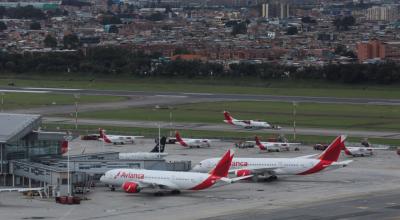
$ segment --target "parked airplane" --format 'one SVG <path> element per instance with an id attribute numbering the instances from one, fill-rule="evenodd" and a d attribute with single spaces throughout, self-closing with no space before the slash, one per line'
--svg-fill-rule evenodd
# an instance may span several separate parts
<path id="1" fill-rule="evenodd" d="M 231 125 L 243 127 L 247 129 L 255 128 L 260 129 L 266 128 L 267 129 L 281 129 L 281 127 L 279 126 L 272 125 L 267 122 L 255 120 L 239 120 L 232 117 L 228 111 L 224 111 L 224 115 L 225 119 L 224 122 Z"/>
<path id="2" fill-rule="evenodd" d="M 174 193 L 180 193 L 180 190 L 201 190 L 206 189 L 214 185 L 218 185 L 229 184 L 245 178 L 249 178 L 251 176 L 244 176 L 236 178 L 227 178 L 234 154 L 233 150 L 228 150 L 222 157 L 221 159 L 217 159 L 216 166 L 208 173 L 189 172 L 167 171 L 154 170 L 136 169 L 116 169 L 108 171 L 100 178 L 100 181 L 110 185 L 113 187 L 117 186 L 121 186 L 124 191 L 128 193 L 137 193 L 146 188 L 150 188 L 159 190 L 162 189 L 170 190 Z"/>
<path id="3" fill-rule="evenodd" d="M 157 142 L 156 146 L 149 152 L 141 152 L 123 153 L 119 153 L 119 156 L 118 154 L 120 160 L 143 160 L 156 159 L 163 158 L 168 155 L 168 153 L 164 153 L 166 140 L 166 137 L 162 137 L 159 144 L 157 140 Z M 64 154 L 68 152 L 69 148 L 69 142 L 65 140 L 61 142 L 61 154 Z"/>
<path id="4" fill-rule="evenodd" d="M 256 137 L 255 135 L 255 143 L 259 148 L 262 151 L 266 151 L 270 152 L 274 151 L 278 152 L 283 151 L 289 151 L 291 146 L 295 146 L 300 145 L 300 143 L 296 143 L 278 142 L 261 142 L 257 135 Z M 247 141 L 250 143 L 254 143 L 254 141 Z M 296 146 L 295 150 L 299 150 Z"/>
<path id="5" fill-rule="evenodd" d="M 345 147 L 344 150 L 345 154 L 348 156 L 358 157 L 371 156 L 374 154 L 374 150 L 387 150 L 390 148 L 388 147 Z"/>
<path id="6" fill-rule="evenodd" d="M 306 175 L 316 173 L 323 170 L 339 168 L 347 166 L 353 160 L 348 160 L 340 162 L 337 162 L 341 151 L 344 147 L 345 136 L 338 136 L 322 154 L 320 154 L 318 158 L 311 158 L 316 155 L 310 155 L 291 158 L 237 158 L 233 159 L 232 166 L 230 173 L 234 173 L 238 177 L 242 176 L 253 175 L 255 180 L 257 180 L 258 176 L 265 176 L 269 180 L 273 180 L 277 179 L 277 175 Z M 202 161 L 192 169 L 192 171 L 201 172 L 207 172 L 215 165 L 219 158 L 210 158 Z"/>
<path id="7" fill-rule="evenodd" d="M 203 147 L 210 147 L 211 145 L 211 140 L 207 139 L 197 139 L 185 138 L 181 138 L 181 137 L 178 131 L 177 130 L 175 134 L 176 140 L 176 142 L 180 144 L 182 146 L 191 148 L 196 147 L 198 148 Z"/>
<path id="8" fill-rule="evenodd" d="M 103 129 L 99 128 L 99 131 L 100 135 L 99 139 L 105 142 L 106 143 L 117 145 L 120 144 L 120 145 L 127 144 L 134 144 L 136 138 L 140 138 L 144 136 L 131 136 L 113 135 L 106 135 L 105 131 Z"/>

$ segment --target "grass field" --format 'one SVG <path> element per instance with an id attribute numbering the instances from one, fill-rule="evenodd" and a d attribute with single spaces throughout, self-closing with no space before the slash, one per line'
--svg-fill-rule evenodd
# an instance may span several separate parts
<path id="1" fill-rule="evenodd" d="M 133 108 L 109 111 L 101 111 L 79 114 L 83 118 L 130 120 L 160 121 L 170 122 L 170 114 L 172 114 L 172 122 L 223 123 L 223 110 L 229 110 L 233 116 L 238 119 L 259 119 L 283 126 L 292 126 L 293 120 L 293 107 L 292 103 L 278 102 L 247 101 L 249 102 L 220 102 L 176 105 L 169 109 L 156 109 L 152 107 Z M 345 104 L 328 104 L 306 103 L 299 103 L 296 108 L 296 126 L 303 127 L 340 128 L 358 130 L 400 130 L 400 106 L 353 105 Z"/>
<path id="2" fill-rule="evenodd" d="M 251 132 L 236 132 L 214 131 L 183 130 L 180 130 L 181 135 L 185 137 L 202 138 L 212 138 L 224 140 L 242 141 L 253 140 L 255 135 L 265 139 L 279 135 L 277 134 L 272 134 L 258 133 L 257 131 Z M 139 135 L 144 136 L 147 138 L 153 138 L 158 137 L 158 128 L 144 128 L 114 127 L 110 126 L 104 127 L 107 131 L 109 133 L 132 135 Z M 81 135 L 97 133 L 100 126 L 82 125 L 79 126 L 77 131 L 73 130 L 75 129 L 74 125 L 54 124 L 44 124 L 43 129 L 48 130 L 53 130 L 70 131 L 75 132 Z M 300 135 L 296 135 L 296 142 L 300 142 L 306 144 L 325 143 L 329 143 L 336 137 L 332 136 L 322 136 Z M 375 138 L 370 138 L 369 141 L 373 144 L 384 144 L 394 146 L 400 146 L 400 140 Z M 169 136 L 173 135 L 173 131 L 166 129 L 161 129 L 161 136 Z M 348 137 L 347 141 L 360 143 L 361 139 L 360 138 Z M 294 141 L 292 135 L 285 135 L 290 141 Z"/>
<path id="3" fill-rule="evenodd" d="M 69 105 L 74 104 L 76 100 L 73 95 L 49 94 L 43 93 L 45 94 L 27 93 L 16 93 L 8 92 L 4 94 L 4 102 L 2 106 L 3 110 L 16 109 L 24 109 L 28 108 L 49 106 L 62 105 Z M 121 101 L 126 99 L 126 97 L 106 96 L 81 95 L 78 100 L 78 103 L 87 103 L 110 102 Z"/>
<path id="4" fill-rule="evenodd" d="M 0 86 L 7 86 L 11 83 L 19 87 L 46 87 L 69 88 L 96 89 L 124 90 L 141 91 L 158 91 L 181 92 L 229 93 L 242 94 L 284 95 L 297 96 L 318 96 L 341 97 L 372 98 L 400 98 L 400 87 L 397 85 L 386 86 L 374 85 L 355 85 L 339 84 L 316 81 L 268 81 L 255 78 L 221 79 L 203 79 L 139 78 L 120 77 L 119 79 L 114 78 L 82 76 L 76 77 L 69 75 L 61 75 L 57 77 L 53 76 L 32 78 L 32 76 L 14 76 L 4 77 L 0 79 Z"/>

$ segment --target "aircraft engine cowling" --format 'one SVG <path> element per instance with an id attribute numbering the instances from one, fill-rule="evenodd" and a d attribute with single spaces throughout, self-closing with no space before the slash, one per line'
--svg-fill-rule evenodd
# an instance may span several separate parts
<path id="1" fill-rule="evenodd" d="M 122 186 L 122 188 L 125 192 L 130 193 L 136 193 L 140 192 L 140 188 L 138 184 L 134 182 L 125 182 Z"/>
<path id="2" fill-rule="evenodd" d="M 251 170 L 237 170 L 236 172 L 235 170 L 235 175 L 238 177 L 247 176 L 252 174 Z"/>

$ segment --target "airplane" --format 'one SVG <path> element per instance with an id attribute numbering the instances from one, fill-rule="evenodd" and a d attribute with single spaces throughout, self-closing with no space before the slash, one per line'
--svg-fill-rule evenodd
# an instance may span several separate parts
<path id="1" fill-rule="evenodd" d="M 175 136 L 176 138 L 176 142 L 182 146 L 191 148 L 196 147 L 198 148 L 203 147 L 210 147 L 211 145 L 211 140 L 207 139 L 197 139 L 185 138 L 181 138 L 181 137 L 178 131 L 176 131 Z"/>
<path id="2" fill-rule="evenodd" d="M 120 145 L 127 144 L 134 144 L 136 138 L 140 138 L 144 136 L 130 136 L 112 135 L 106 135 L 105 131 L 101 128 L 99 128 L 99 132 L 100 134 L 99 139 L 105 142 L 105 143 L 117 145 L 120 144 Z"/>
<path id="3" fill-rule="evenodd" d="M 285 151 L 289 151 L 290 150 L 290 146 L 300 145 L 300 143 L 296 143 L 278 142 L 261 142 L 258 136 L 255 136 L 255 144 L 258 146 L 261 151 L 266 151 L 270 152 L 274 151 L 279 152 L 285 150 Z M 247 141 L 250 143 L 254 143 L 253 141 Z M 299 150 L 296 146 L 295 150 Z"/>
<path id="4" fill-rule="evenodd" d="M 316 173 L 325 170 L 346 167 L 353 160 L 346 160 L 341 162 L 337 162 L 340 155 L 341 150 L 345 147 L 344 143 L 346 136 L 338 136 L 329 146 L 325 151 L 320 154 L 318 158 L 312 158 L 316 155 L 309 155 L 292 158 L 237 158 L 233 159 L 232 164 L 233 169 L 229 171 L 238 177 L 242 176 L 253 175 L 253 179 L 257 181 L 259 176 L 264 176 L 268 180 L 276 180 L 278 175 L 306 175 Z M 202 161 L 193 168 L 192 171 L 197 172 L 207 172 L 215 165 L 219 158 L 211 158 Z"/>
<path id="5" fill-rule="evenodd" d="M 279 126 L 272 125 L 267 122 L 255 120 L 239 120 L 232 117 L 228 111 L 224 111 L 224 115 L 225 119 L 224 122 L 231 125 L 243 127 L 247 129 L 253 129 L 251 128 L 262 129 L 281 129 L 281 127 Z"/>
<path id="6" fill-rule="evenodd" d="M 160 141 L 161 146 L 159 150 L 159 144 L 157 143 L 155 147 L 149 152 L 139 152 L 123 153 L 119 153 L 118 158 L 118 159 L 123 160 L 141 160 L 158 159 L 163 158 L 168 155 L 168 153 L 164 153 L 165 147 L 166 137 L 162 137 Z M 69 141 L 65 140 L 61 142 L 61 154 L 63 155 L 68 152 L 69 148 Z"/>
<path id="7" fill-rule="evenodd" d="M 346 155 L 349 156 L 358 157 L 371 156 L 374 154 L 374 150 L 387 150 L 390 148 L 388 147 L 367 147 L 361 146 L 363 147 L 346 147 L 343 149 Z"/>
<path id="8" fill-rule="evenodd" d="M 217 162 L 213 169 L 208 173 L 189 172 L 171 171 L 136 169 L 116 169 L 108 171 L 100 178 L 100 181 L 107 184 L 112 187 L 111 190 L 116 186 L 121 186 L 124 191 L 128 193 L 138 193 L 143 189 L 147 188 L 159 190 L 170 190 L 174 194 L 179 194 L 181 190 L 203 190 L 215 186 L 233 183 L 242 179 L 248 178 L 251 176 L 244 176 L 236 178 L 228 178 L 228 172 L 230 168 L 234 154 L 233 150 L 228 150 L 220 159 L 218 158 Z M 160 191 L 155 194 L 162 195 Z"/>

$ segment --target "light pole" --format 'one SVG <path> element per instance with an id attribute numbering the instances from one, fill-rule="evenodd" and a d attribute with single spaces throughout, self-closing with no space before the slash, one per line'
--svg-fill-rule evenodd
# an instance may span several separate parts
<path id="1" fill-rule="evenodd" d="M 67 190 L 68 194 L 68 197 L 71 196 L 71 191 L 70 170 L 70 152 L 69 147 L 70 143 L 69 143 L 72 139 L 71 133 L 67 132 L 66 140 L 68 141 L 67 150 L 67 178 L 68 192 Z"/>
<path id="2" fill-rule="evenodd" d="M 79 129 L 78 128 L 78 100 L 80 97 L 80 95 L 78 94 L 74 94 L 75 102 L 75 130 Z"/>
<path id="3" fill-rule="evenodd" d="M 296 139 L 296 108 L 298 104 L 296 103 L 298 102 L 293 102 L 293 133 L 294 131 L 293 136 L 294 142 Z"/>
<path id="4" fill-rule="evenodd" d="M 170 111 L 170 138 L 172 135 L 172 111 Z"/>
<path id="5" fill-rule="evenodd" d="M 1 112 L 3 112 L 4 106 L 4 97 L 5 93 L 3 92 L 1 92 Z"/>

